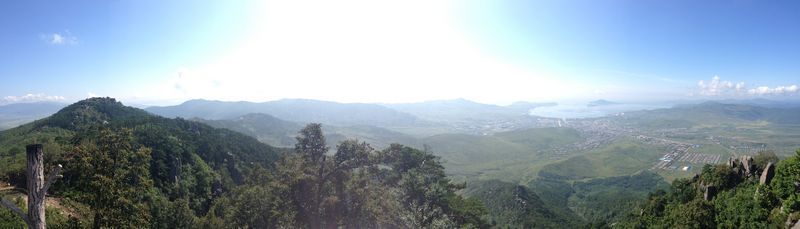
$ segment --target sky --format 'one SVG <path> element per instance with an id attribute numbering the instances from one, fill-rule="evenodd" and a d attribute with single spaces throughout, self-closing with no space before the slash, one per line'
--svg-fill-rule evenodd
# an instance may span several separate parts
<path id="1" fill-rule="evenodd" d="M 375 102 L 390 103 L 463 98 L 485 103 L 506 104 L 516 101 L 540 102 L 605 99 L 623 101 L 646 101 L 692 99 L 795 99 L 800 97 L 800 13 L 800 2 L 741 0 L 722 1 L 664 0 L 584 0 L 534 1 L 426 0 L 382 1 L 358 0 L 326 1 L 221 1 L 203 0 L 19 1 L 13 0 L 0 2 L 0 104 L 42 101 L 72 102 L 89 97 L 112 96 L 129 104 L 173 105 L 193 98 L 229 101 L 267 101 L 285 98 L 301 98 L 348 102 Z"/>

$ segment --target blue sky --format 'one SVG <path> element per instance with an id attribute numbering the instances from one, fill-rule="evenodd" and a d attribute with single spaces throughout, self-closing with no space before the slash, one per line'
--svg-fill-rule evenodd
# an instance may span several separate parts
<path id="1" fill-rule="evenodd" d="M 91 96 L 111 96 L 135 104 L 172 104 L 193 98 L 262 101 L 284 98 L 305 98 L 352 102 L 409 102 L 438 99 L 465 98 L 482 102 L 503 104 L 518 100 L 545 101 L 608 99 L 619 100 L 662 100 L 708 98 L 751 98 L 796 99 L 800 74 L 800 3 L 793 1 L 514 1 L 334 1 L 114 1 L 5 1 L 0 4 L 0 58 L 0 103 L 52 100 L 71 102 Z"/>

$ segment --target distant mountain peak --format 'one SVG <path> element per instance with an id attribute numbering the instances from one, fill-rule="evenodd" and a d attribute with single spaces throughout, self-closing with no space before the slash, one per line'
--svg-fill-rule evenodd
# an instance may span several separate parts
<path id="1" fill-rule="evenodd" d="M 202 103 L 209 102 L 213 102 L 213 100 L 199 99 L 192 99 L 190 100 L 184 101 L 183 104 Z"/>
<path id="2" fill-rule="evenodd" d="M 249 113 L 264 113 L 283 120 L 302 123 L 313 122 L 342 125 L 367 124 L 379 126 L 398 126 L 417 124 L 417 117 L 378 104 L 360 103 L 341 103 L 328 101 L 305 99 L 283 99 L 269 102 L 237 102 L 194 100 L 176 106 L 156 107 L 148 107 L 146 110 L 152 113 L 166 117 L 175 117 L 213 119 L 231 119 L 240 117 Z"/>
<path id="3" fill-rule="evenodd" d="M 122 103 L 113 98 L 107 97 L 95 97 L 79 101 L 75 103 L 65 107 L 54 114 L 50 117 L 37 124 L 40 126 L 55 126 L 74 130 L 83 126 L 99 124 L 107 122 L 116 119 L 128 119 L 134 117 L 148 117 L 152 115 L 143 110 L 123 105 Z"/>
<path id="4" fill-rule="evenodd" d="M 697 105 L 724 105 L 729 103 L 725 103 L 718 101 L 705 101 L 707 102 L 703 102 Z"/>
<path id="5" fill-rule="evenodd" d="M 609 101 L 604 99 L 600 99 L 598 100 L 592 101 L 588 103 L 587 102 L 587 106 L 598 106 L 611 105 L 618 104 L 620 103 Z"/>

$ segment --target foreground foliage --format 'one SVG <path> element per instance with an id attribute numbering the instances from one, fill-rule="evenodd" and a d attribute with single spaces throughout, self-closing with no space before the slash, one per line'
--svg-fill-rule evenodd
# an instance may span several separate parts
<path id="1" fill-rule="evenodd" d="M 775 176 L 769 184 L 760 184 L 758 173 L 752 176 L 740 175 L 737 171 L 726 165 L 705 166 L 700 175 L 690 179 L 676 179 L 669 190 L 655 192 L 650 195 L 647 203 L 638 208 L 631 215 L 614 226 L 625 228 L 776 228 L 790 227 L 796 222 L 800 208 L 798 197 L 800 190 L 797 185 L 800 180 L 800 149 L 795 155 L 777 163 L 775 170 Z M 768 162 L 776 162 L 777 158 L 772 152 L 760 152 L 755 158 L 755 168 L 760 174 Z M 711 185 L 719 188 L 718 193 L 710 200 L 704 197 L 703 189 Z"/>
<path id="2" fill-rule="evenodd" d="M 212 207 L 213 213 L 206 216 L 205 222 L 233 222 L 237 225 L 255 228 L 290 227 L 309 228 L 382 228 L 388 227 L 417 228 L 450 228 L 454 227 L 481 228 L 488 227 L 483 217 L 487 212 L 481 203 L 460 197 L 455 192 L 460 186 L 452 184 L 445 176 L 444 169 L 438 158 L 426 152 L 396 144 L 382 151 L 375 151 L 368 144 L 352 140 L 340 142 L 334 155 L 325 154 L 328 150 L 319 124 L 310 124 L 300 132 L 294 154 L 287 155 L 277 163 L 274 173 L 266 173 L 262 170 L 255 170 L 247 184 L 238 188 L 232 196 L 222 198 Z M 254 203 L 254 197 L 261 198 Z"/>

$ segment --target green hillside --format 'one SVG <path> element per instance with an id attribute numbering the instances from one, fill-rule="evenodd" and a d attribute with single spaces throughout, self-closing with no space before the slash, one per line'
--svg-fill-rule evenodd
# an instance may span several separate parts
<path id="1" fill-rule="evenodd" d="M 275 146 L 290 147 L 295 143 L 294 135 L 303 127 L 300 124 L 282 120 L 266 114 L 255 113 L 245 115 L 232 119 L 215 120 L 195 119 L 195 120 L 217 128 L 223 128 L 233 130 L 255 138 L 264 143 Z"/>
<path id="2" fill-rule="evenodd" d="M 195 120 L 217 128 L 224 128 L 239 132 L 255 138 L 264 143 L 275 146 L 284 147 L 291 147 L 296 143 L 294 138 L 303 126 L 299 123 L 282 120 L 268 114 L 254 113 L 231 119 L 215 120 L 195 119 Z M 335 143 L 350 139 L 357 139 L 368 142 L 374 146 L 382 148 L 394 143 L 416 146 L 418 145 L 416 138 L 409 136 L 405 134 L 374 126 L 363 125 L 339 126 L 325 125 L 325 130 L 328 134 L 329 143 L 331 147 L 335 146 Z"/>
<path id="3" fill-rule="evenodd" d="M 517 182 L 534 178 L 541 167 L 554 161 L 547 155 L 556 148 L 579 142 L 584 139 L 576 130 L 567 128 L 533 128 L 499 133 L 492 135 L 444 134 L 424 138 L 420 141 L 442 156 L 446 163 L 449 172 L 457 178 L 484 179 L 498 179 L 506 181 Z"/>
<path id="4" fill-rule="evenodd" d="M 180 119 L 168 119 L 152 115 L 142 110 L 124 106 L 112 98 L 92 98 L 67 106 L 52 116 L 15 128 L 0 133 L 0 161 L 5 165 L 0 170 L 0 179 L 10 182 L 14 185 L 24 187 L 25 152 L 23 150 L 26 144 L 43 143 L 46 161 L 51 165 L 57 163 L 64 164 L 64 178 L 56 184 L 52 192 L 60 195 L 81 199 L 84 194 L 91 191 L 79 180 L 86 174 L 77 165 L 75 152 L 78 147 L 94 144 L 103 133 L 124 133 L 127 129 L 131 134 L 131 147 L 149 150 L 149 174 L 154 186 L 162 196 L 170 200 L 182 197 L 188 199 L 188 206 L 195 212 L 202 213 L 207 212 L 215 196 L 244 182 L 244 174 L 255 165 L 263 167 L 272 167 L 272 163 L 278 159 L 281 150 L 261 143 L 252 138 L 229 130 L 217 129 L 201 123 Z M 180 180 L 176 181 L 176 176 L 180 176 Z"/>
<path id="5" fill-rule="evenodd" d="M 543 202 L 539 196 L 527 187 L 497 180 L 491 180 L 470 184 L 464 195 L 482 200 L 486 206 L 490 213 L 491 221 L 495 224 L 513 228 L 570 228 L 575 227 L 584 223 L 581 219 L 568 211 L 555 211 L 551 209 Z"/>
<path id="6" fill-rule="evenodd" d="M 633 174 L 639 171 L 650 168 L 663 153 L 663 149 L 651 145 L 647 145 L 630 139 L 622 139 L 605 146 L 559 162 L 546 165 L 539 173 L 540 177 L 571 180 L 627 175 Z"/>
<path id="7" fill-rule="evenodd" d="M 64 165 L 63 175 L 48 193 L 58 206 L 48 210 L 48 223 L 54 228 L 112 227 L 141 228 L 325 228 L 336 226 L 362 228 L 485 228 L 490 226 L 485 219 L 486 211 L 482 203 L 456 194 L 463 186 L 450 182 L 438 158 L 428 152 L 397 144 L 375 151 L 369 144 L 352 140 L 339 142 L 331 155 L 319 124 L 310 124 L 298 131 L 294 153 L 263 144 L 251 137 L 227 129 L 217 129 L 199 122 L 155 116 L 142 110 L 124 106 L 112 98 L 92 98 L 70 105 L 50 117 L 0 133 L 1 159 L 4 164 L 0 171 L 0 180 L 10 182 L 15 187 L 24 187 L 24 153 L 19 149 L 30 143 L 44 143 L 48 169 L 57 163 Z M 19 227 L 23 222 L 4 207 L 0 212 L 0 227 Z M 16 188 L 8 190 L 3 186 L 0 196 L 20 196 Z"/>
<path id="8" fill-rule="evenodd" d="M 660 135 L 678 141 L 704 145 L 711 143 L 718 143 L 729 148 L 723 151 L 733 152 L 730 147 L 765 145 L 782 156 L 791 156 L 796 148 L 800 147 L 796 139 L 800 134 L 800 118 L 796 114 L 800 112 L 800 108 L 788 105 L 767 107 L 747 104 L 730 104 L 715 102 L 707 102 L 700 104 L 677 106 L 673 108 L 644 111 L 628 112 L 625 116 L 610 118 L 618 125 L 628 127 L 641 131 Z"/>
<path id="9" fill-rule="evenodd" d="M 643 171 L 631 175 L 627 175 L 594 179 L 583 181 L 578 181 L 573 184 L 573 193 L 568 200 L 568 207 L 588 222 L 614 222 L 626 216 L 630 211 L 630 209 L 643 203 L 649 193 L 667 188 L 669 184 L 658 174 L 648 171 Z"/>
<path id="10" fill-rule="evenodd" d="M 524 129 L 498 133 L 493 136 L 495 136 L 511 142 L 527 146 L 527 147 L 535 149 L 546 149 L 563 146 L 584 140 L 584 139 L 577 130 L 569 128 L 530 128 L 528 129 Z"/>
<path id="11" fill-rule="evenodd" d="M 776 156 L 767 152 L 762 152 L 755 156 L 750 174 L 738 160 L 732 165 L 705 166 L 697 177 L 674 180 L 668 191 L 660 191 L 650 194 L 646 203 L 634 208 L 625 218 L 613 226 L 621 228 L 672 228 L 677 227 L 700 228 L 793 228 L 800 216 L 800 207 L 797 188 L 797 182 L 800 177 L 800 150 L 795 155 L 777 163 L 772 173 L 767 172 L 767 165 L 778 160 Z M 764 177 L 764 173 L 770 174 Z"/>

